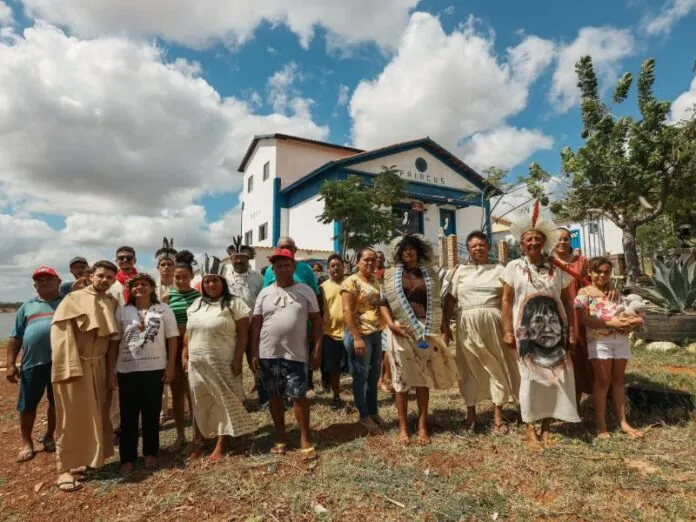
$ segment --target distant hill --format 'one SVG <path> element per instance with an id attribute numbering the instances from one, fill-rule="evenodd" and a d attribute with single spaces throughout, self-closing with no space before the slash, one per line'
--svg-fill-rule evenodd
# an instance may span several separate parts
<path id="1" fill-rule="evenodd" d="M 0 302 L 0 313 L 16 312 L 15 311 L 23 304 L 20 302 Z"/>

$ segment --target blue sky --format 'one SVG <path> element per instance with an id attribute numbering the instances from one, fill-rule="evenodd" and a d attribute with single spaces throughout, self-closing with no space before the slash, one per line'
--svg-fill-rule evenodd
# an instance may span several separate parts
<path id="1" fill-rule="evenodd" d="M 283 132 L 368 148 L 428 135 L 479 170 L 493 165 L 509 169 L 511 178 L 525 174 L 532 160 L 554 173 L 559 169 L 559 152 L 564 146 L 579 147 L 580 122 L 573 65 L 581 54 L 591 53 L 605 89 L 625 70 L 637 74 L 645 57 L 657 59 L 656 95 L 676 102 L 674 119 L 688 116 L 686 108 L 696 101 L 694 78 L 696 0 L 632 0 L 568 2 L 531 1 L 519 2 L 384 0 L 378 7 L 370 0 L 337 1 L 263 0 L 242 7 L 220 0 L 200 0 L 194 13 L 187 0 L 91 0 L 0 0 L 0 108 L 0 193 L 0 231 L 6 240 L 0 251 L 0 288 L 15 296 L 26 293 L 25 267 L 46 262 L 60 267 L 77 252 L 92 257 L 110 257 L 115 243 L 131 243 L 142 252 L 141 263 L 148 268 L 163 233 L 175 237 L 181 247 L 218 252 L 230 243 L 238 222 L 239 162 L 253 134 Z M 636 114 L 632 97 L 619 112 Z"/>

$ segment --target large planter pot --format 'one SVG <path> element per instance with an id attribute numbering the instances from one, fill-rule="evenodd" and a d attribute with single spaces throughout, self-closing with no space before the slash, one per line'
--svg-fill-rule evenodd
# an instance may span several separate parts
<path id="1" fill-rule="evenodd" d="M 645 318 L 645 328 L 643 332 L 637 332 L 637 336 L 648 341 L 670 341 L 676 343 L 692 342 L 696 341 L 696 314 L 676 314 L 670 315 L 647 312 Z"/>

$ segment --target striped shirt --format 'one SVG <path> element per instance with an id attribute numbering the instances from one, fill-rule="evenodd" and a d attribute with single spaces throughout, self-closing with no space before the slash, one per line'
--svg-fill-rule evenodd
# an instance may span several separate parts
<path id="1" fill-rule="evenodd" d="M 21 369 L 25 370 L 37 366 L 51 363 L 50 329 L 54 312 L 64 297 L 60 296 L 49 302 L 47 302 L 36 296 L 23 304 L 16 313 L 14 325 L 10 337 L 18 339 L 22 342 L 22 358 Z"/>
<path id="2" fill-rule="evenodd" d="M 198 291 L 192 288 L 184 292 L 179 291 L 177 288 L 172 288 L 169 293 L 169 305 L 174 313 L 178 325 L 186 325 L 187 321 L 187 311 L 191 304 L 201 295 Z"/>

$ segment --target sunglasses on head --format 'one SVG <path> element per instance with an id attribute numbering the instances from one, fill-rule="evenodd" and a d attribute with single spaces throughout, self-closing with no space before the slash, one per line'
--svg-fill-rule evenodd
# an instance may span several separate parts
<path id="1" fill-rule="evenodd" d="M 117 257 L 117 260 L 122 261 L 132 261 L 134 258 L 134 256 L 130 255 L 122 255 Z"/>

